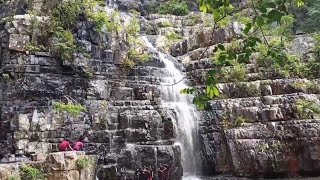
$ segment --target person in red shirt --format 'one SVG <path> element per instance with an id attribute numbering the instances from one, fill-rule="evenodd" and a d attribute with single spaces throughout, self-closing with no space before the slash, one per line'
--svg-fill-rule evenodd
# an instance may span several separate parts
<path id="1" fill-rule="evenodd" d="M 78 140 L 75 144 L 73 148 L 73 150 L 78 151 L 82 151 L 84 147 L 84 137 L 85 136 L 81 135 Z"/>
<path id="2" fill-rule="evenodd" d="M 68 151 L 68 147 L 71 151 L 73 150 L 70 144 L 70 141 L 67 139 L 66 139 L 62 141 L 59 146 L 59 151 Z"/>

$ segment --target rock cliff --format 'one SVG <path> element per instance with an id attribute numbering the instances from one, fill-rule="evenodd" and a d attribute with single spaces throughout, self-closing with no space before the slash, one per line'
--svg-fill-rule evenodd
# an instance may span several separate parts
<path id="1" fill-rule="evenodd" d="M 146 50 L 150 56 L 148 62 L 139 62 L 127 69 L 127 58 L 130 54 L 130 40 L 126 31 L 101 33 L 97 31 L 97 26 L 84 15 L 79 13 L 71 33 L 79 50 L 72 53 L 73 61 L 62 59 L 55 45 L 56 40 L 50 33 L 44 36 L 42 32 L 50 28 L 52 19 L 45 15 L 35 15 L 31 12 L 48 10 L 63 1 L 48 2 L 39 0 L 29 2 L 21 0 L 0 1 L 0 38 L 1 84 L 0 159 L 5 163 L 16 161 L 35 154 L 56 152 L 58 144 L 66 137 L 74 141 L 82 134 L 86 136 L 88 141 L 85 150 L 87 154 L 96 155 L 96 164 L 94 173 L 100 179 L 116 179 L 120 168 L 126 168 L 127 179 L 133 179 L 135 170 L 144 166 L 159 166 L 166 163 L 169 167 L 169 180 L 177 180 L 182 178 L 183 170 L 182 148 L 176 141 L 181 134 L 176 120 L 179 113 L 162 105 L 166 93 L 160 88 L 171 76 L 158 54 L 150 49 Z M 241 82 L 221 81 L 219 88 L 222 94 L 221 98 L 210 102 L 210 106 L 205 111 L 199 112 L 201 116 L 197 119 L 198 125 L 195 158 L 201 163 L 201 167 L 195 167 L 204 174 L 209 175 L 224 173 L 248 177 L 286 177 L 290 174 L 312 176 L 318 176 L 320 171 L 319 120 L 313 116 L 301 116 L 297 109 L 298 100 L 310 100 L 319 104 L 319 79 L 311 80 L 304 78 L 286 78 L 271 74 L 266 74 L 263 69 L 257 68 L 253 61 L 246 65 L 246 80 Z M 215 46 L 219 43 L 229 43 L 232 38 L 241 38 L 243 27 L 240 22 L 234 22 L 223 28 L 214 31 L 209 15 L 199 14 L 196 1 L 188 1 L 188 5 L 193 12 L 188 15 L 182 16 L 152 14 L 152 7 L 159 5 L 162 1 L 111 0 L 106 3 L 109 7 L 102 10 L 109 12 L 116 8 L 120 13 L 120 27 L 124 27 L 130 17 L 137 16 L 141 30 L 156 48 L 168 54 L 177 67 L 184 71 L 190 84 L 196 86 L 203 82 L 207 71 L 217 67 L 211 59 Z M 312 54 L 313 38 L 307 35 L 299 35 L 294 38 L 291 51 L 307 59 Z M 76 170 L 71 168 L 52 174 L 52 178 L 65 176 L 71 180 L 83 179 Z M 44 48 L 31 46 L 35 40 Z M 10 168 L 17 165 L 1 165 L 0 168 Z M 53 153 L 47 156 L 55 158 L 62 155 Z M 240 2 L 241 6 L 246 7 L 246 2 Z M 308 84 L 313 84 L 312 88 L 307 88 Z M 85 179 L 95 178 L 91 176 Z"/>

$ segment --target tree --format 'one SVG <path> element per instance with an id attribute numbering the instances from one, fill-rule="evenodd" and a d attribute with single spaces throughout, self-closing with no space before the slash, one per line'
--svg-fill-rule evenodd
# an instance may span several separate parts
<path id="1" fill-rule="evenodd" d="M 241 47 L 235 48 L 229 48 L 222 44 L 218 44 L 215 51 L 220 53 L 216 56 L 216 58 L 218 69 L 224 66 L 229 65 L 233 62 L 242 63 L 247 63 L 260 46 L 266 47 L 266 51 L 265 56 L 269 57 L 278 65 L 274 67 L 283 67 L 284 64 L 291 59 L 282 52 L 285 49 L 284 38 L 288 33 L 288 17 L 292 17 L 289 10 L 292 6 L 298 8 L 305 5 L 305 0 L 248 0 L 248 7 L 252 10 L 252 14 L 249 14 L 250 18 L 249 22 L 245 24 L 243 39 Z M 183 93 L 190 94 L 194 94 L 193 103 L 200 109 L 206 108 L 208 101 L 213 99 L 219 97 L 219 91 L 217 86 L 219 73 L 217 70 L 210 70 L 207 74 L 205 85 L 205 88 L 188 88 L 181 91 Z M 229 16 L 241 12 L 242 9 L 234 4 L 229 0 L 199 0 L 200 4 L 200 11 L 207 13 L 212 13 L 215 21 L 214 30 L 219 29 L 219 22 L 224 20 Z M 279 27 L 285 24 L 285 27 L 279 30 L 278 34 L 281 38 L 280 43 L 272 44 L 269 41 L 267 29 L 275 29 L 269 27 Z M 287 20 L 282 20 L 287 17 Z"/>

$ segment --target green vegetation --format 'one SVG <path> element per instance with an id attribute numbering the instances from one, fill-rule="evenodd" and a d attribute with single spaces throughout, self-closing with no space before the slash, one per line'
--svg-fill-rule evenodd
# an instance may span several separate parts
<path id="1" fill-rule="evenodd" d="M 106 26 L 107 28 L 111 26 L 110 17 L 104 12 L 99 12 L 95 13 L 91 13 L 90 16 L 91 20 L 95 23 L 95 29 L 97 32 L 101 32 L 104 27 Z"/>
<path id="2" fill-rule="evenodd" d="M 122 68 L 126 70 L 131 69 L 136 65 L 140 63 L 144 63 L 149 61 L 153 58 L 152 57 L 147 50 L 148 50 L 144 43 L 139 39 L 139 35 L 141 30 L 140 28 L 140 24 L 138 19 L 134 17 L 130 20 L 129 24 L 125 27 L 125 29 L 127 33 L 127 41 L 130 47 L 127 59 L 125 59 L 121 66 Z"/>
<path id="3" fill-rule="evenodd" d="M 319 72 L 320 66 L 320 35 L 319 33 L 315 33 L 313 36 L 315 42 L 314 45 L 313 49 L 314 53 L 314 59 L 311 59 L 307 64 L 307 73 L 310 78 L 319 78 L 320 76 L 320 70 Z"/>
<path id="4" fill-rule="evenodd" d="M 180 16 L 187 15 L 189 12 L 189 8 L 187 2 L 183 0 L 170 0 L 168 1 L 160 4 L 160 5 L 157 10 L 157 13 L 162 14 L 170 14 Z"/>
<path id="5" fill-rule="evenodd" d="M 200 13 L 191 13 L 193 14 L 189 14 L 186 20 L 187 21 L 189 26 L 193 26 L 195 25 L 203 22 L 202 19 L 202 14 Z"/>
<path id="6" fill-rule="evenodd" d="M 243 31 L 243 37 L 241 42 L 237 48 L 227 47 L 223 44 L 218 44 L 215 49 L 214 60 L 218 66 L 217 69 L 223 69 L 223 67 L 232 65 L 231 62 L 235 62 L 245 64 L 250 63 L 255 60 L 253 57 L 260 53 L 257 63 L 257 69 L 264 66 L 269 71 L 283 77 L 303 77 L 307 71 L 307 68 L 303 61 L 299 58 L 288 54 L 286 47 L 293 35 L 292 27 L 295 22 L 294 16 L 290 15 L 289 7 L 295 6 L 298 7 L 304 6 L 305 0 L 273 1 L 262 0 L 260 1 L 251 1 L 248 5 L 251 12 L 246 12 L 238 7 L 234 7 L 231 1 L 199 0 L 200 10 L 206 13 L 212 13 L 214 22 L 213 28 L 217 29 L 230 24 L 230 20 L 240 22 L 245 24 Z M 217 98 L 220 94 L 204 90 L 207 89 L 217 89 L 217 82 L 219 79 L 219 71 L 208 75 L 204 85 L 207 87 L 203 90 L 188 88 L 190 93 L 194 94 L 194 103 L 198 108 L 203 109 L 207 106 L 207 101 Z M 257 95 L 261 93 L 253 86 L 239 86 L 245 90 L 249 90 L 248 94 Z M 243 69 L 240 65 L 235 74 L 243 74 Z M 272 42 L 270 35 L 275 36 L 273 39 L 278 39 L 277 43 Z M 229 71 L 225 74 L 231 74 Z M 189 90 L 194 89 L 193 92 Z"/>
<path id="7" fill-rule="evenodd" d="M 129 52 L 128 58 L 131 60 L 133 60 L 135 62 L 142 62 L 142 63 L 150 61 L 152 59 L 151 55 L 146 52 L 142 52 L 142 53 L 138 51 L 135 49 L 131 49 Z"/>
<path id="8" fill-rule="evenodd" d="M 122 62 L 121 67 L 128 70 L 133 68 L 136 64 L 133 60 L 129 59 L 126 59 Z"/>
<path id="9" fill-rule="evenodd" d="M 172 23 L 168 21 L 163 21 L 165 22 L 160 22 L 157 24 L 159 28 L 160 27 L 173 27 L 173 24 Z"/>
<path id="10" fill-rule="evenodd" d="M 16 176 L 9 176 L 9 179 L 7 180 L 21 180 L 20 177 Z"/>
<path id="11" fill-rule="evenodd" d="M 232 128 L 232 124 L 229 122 L 227 118 L 223 118 L 221 122 L 222 127 L 227 130 L 228 129 Z"/>
<path id="12" fill-rule="evenodd" d="M 320 116 L 320 104 L 318 104 L 312 101 L 304 100 L 298 100 L 296 103 L 297 110 L 298 114 L 301 118 L 313 118 L 314 115 L 318 117 Z"/>
<path id="13" fill-rule="evenodd" d="M 109 32 L 116 33 L 118 36 L 121 30 L 122 30 L 120 16 L 119 12 L 115 11 L 108 15 L 105 11 L 93 11 L 93 8 L 104 3 L 102 0 L 76 0 L 74 1 L 68 1 L 61 4 L 57 4 L 54 8 L 50 10 L 51 24 L 51 32 L 53 32 L 53 36 L 58 40 L 55 45 L 62 60 L 67 61 L 72 61 L 74 57 L 73 56 L 74 53 L 80 52 L 78 45 L 76 44 L 76 40 L 73 34 L 74 29 L 80 14 L 83 13 L 88 17 L 88 20 L 93 22 L 95 27 L 95 31 L 100 33 Z"/>
<path id="14" fill-rule="evenodd" d="M 229 67 L 223 67 L 221 70 L 221 71 L 220 75 L 223 82 L 238 82 L 245 81 L 246 79 L 246 66 L 243 64 L 236 62 L 232 63 L 233 66 Z"/>
<path id="15" fill-rule="evenodd" d="M 292 84 L 293 87 L 297 89 L 311 93 L 315 93 L 316 94 L 320 92 L 320 88 L 318 84 L 314 81 L 309 81 L 311 82 L 296 82 Z"/>
<path id="16" fill-rule="evenodd" d="M 258 59 L 257 58 L 257 63 L 259 67 L 263 67 L 264 69 L 278 74 L 283 77 L 287 78 L 292 77 L 304 77 L 307 71 L 306 67 L 302 60 L 298 57 L 297 56 L 289 55 L 286 51 L 286 47 L 284 43 L 278 40 L 272 40 L 274 41 L 270 41 L 269 46 L 261 44 L 258 48 L 260 53 Z"/>
<path id="17" fill-rule="evenodd" d="M 20 170 L 20 176 L 23 177 L 24 180 L 43 180 L 45 179 L 45 175 L 38 169 L 34 167 L 27 165 L 23 165 Z"/>
<path id="18" fill-rule="evenodd" d="M 95 25 L 95 29 L 96 31 L 101 33 L 104 27 L 108 32 L 113 32 L 117 34 L 117 35 L 121 32 L 122 28 L 121 26 L 120 15 L 118 11 L 113 11 L 110 15 L 103 11 L 98 11 L 100 12 L 90 13 L 89 14 L 90 19 Z"/>
<path id="19" fill-rule="evenodd" d="M 293 8 L 292 11 L 297 15 L 298 19 L 298 21 L 296 25 L 299 29 L 301 29 L 306 32 L 316 32 L 319 30 L 320 26 L 320 0 L 306 0 L 306 4 L 303 8 L 297 9 L 298 8 Z"/>
<path id="20" fill-rule="evenodd" d="M 86 168 L 90 168 L 93 164 L 93 162 L 89 157 L 85 156 L 84 157 L 80 157 L 80 158 L 76 160 L 76 164 L 80 171 L 81 170 L 82 170 Z"/>
<path id="21" fill-rule="evenodd" d="M 235 121 L 235 126 L 237 127 L 241 127 L 245 122 L 246 124 L 246 119 L 242 116 L 238 116 Z"/>
<path id="22" fill-rule="evenodd" d="M 56 28 L 58 28 L 59 27 L 64 29 L 65 30 L 72 30 L 76 24 L 76 22 L 83 6 L 83 2 L 80 0 L 77 0 L 73 1 L 67 1 L 57 5 L 52 11 L 50 17 L 52 17 L 53 32 Z"/>
<path id="23" fill-rule="evenodd" d="M 37 52 L 42 52 L 48 50 L 42 45 L 37 45 L 32 43 L 28 43 L 25 48 L 27 52 L 28 51 L 32 53 Z"/>
<path id="24" fill-rule="evenodd" d="M 125 27 L 126 32 L 131 36 L 135 37 L 138 36 L 141 30 L 140 27 L 140 23 L 138 19 L 134 17 L 129 21 L 129 25 Z"/>
<path id="25" fill-rule="evenodd" d="M 235 128 L 243 126 L 243 124 L 244 124 L 248 121 L 242 116 L 238 116 L 235 120 L 234 122 L 230 122 L 230 121 L 226 114 L 224 114 L 221 118 L 221 124 L 223 128 L 227 130 L 228 129 Z"/>
<path id="26" fill-rule="evenodd" d="M 263 152 L 269 151 L 278 152 L 281 148 L 282 147 L 281 143 L 277 142 L 273 142 L 271 145 L 267 144 L 260 144 L 258 148 L 259 151 L 265 153 Z"/>
<path id="27" fill-rule="evenodd" d="M 66 112 L 70 114 L 75 117 L 79 116 L 81 112 L 85 112 L 86 110 L 86 108 L 80 104 L 66 104 L 59 102 L 57 102 L 53 104 L 55 110 L 59 112 Z"/>
<path id="28" fill-rule="evenodd" d="M 179 41 L 179 40 L 183 39 L 182 35 L 173 31 L 174 32 L 168 32 L 170 33 L 166 34 L 166 38 L 167 38 L 170 44 L 172 44 Z"/>
<path id="29" fill-rule="evenodd" d="M 73 55 L 77 50 L 77 46 L 75 40 L 71 31 L 62 29 L 63 28 L 57 28 L 57 30 L 55 33 L 55 37 L 57 38 L 57 42 L 55 45 L 58 50 L 60 56 L 63 60 L 68 61 L 72 61 L 73 59 Z"/>

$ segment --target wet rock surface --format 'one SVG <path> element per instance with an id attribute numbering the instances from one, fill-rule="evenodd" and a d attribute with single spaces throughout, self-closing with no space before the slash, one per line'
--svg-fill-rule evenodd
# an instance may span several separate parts
<path id="1" fill-rule="evenodd" d="M 0 164 L 0 179 L 6 180 L 20 177 L 29 175 L 31 174 L 23 174 L 23 167 L 30 167 L 34 168 L 38 171 L 43 175 L 49 180 L 59 179 L 72 180 L 82 180 L 95 179 L 96 175 L 96 160 L 97 160 L 95 156 L 88 156 L 83 152 L 58 152 L 60 153 L 41 154 L 37 154 L 38 158 L 33 161 L 18 163 Z M 83 159 L 87 159 L 91 163 L 87 167 L 81 168 L 78 165 L 79 160 Z M 39 160 L 39 156 L 46 156 L 43 158 Z"/>
<path id="2" fill-rule="evenodd" d="M 5 78 L 1 78 L 1 107 L 0 136 L 1 144 L 0 157 L 3 163 L 19 161 L 19 157 L 29 157 L 33 154 L 49 153 L 58 151 L 58 145 L 63 139 L 68 138 L 74 142 L 83 133 L 87 138 L 85 149 L 86 153 L 96 155 L 97 159 L 97 166 L 94 171 L 99 179 L 118 179 L 120 168 L 125 168 L 128 179 L 133 179 L 134 173 L 139 167 L 150 166 L 168 165 L 170 179 L 175 180 L 181 179 L 182 175 L 181 154 L 180 146 L 174 144 L 176 135 L 172 120 L 165 115 L 172 113 L 170 109 L 165 109 L 160 106 L 160 92 L 159 87 L 162 77 L 168 77 L 168 73 L 163 68 L 159 68 L 154 64 L 147 65 L 125 72 L 121 67 L 122 57 L 118 51 L 113 50 L 113 45 L 121 40 L 114 41 L 112 33 L 106 38 L 102 38 L 94 32 L 89 22 L 79 22 L 75 31 L 79 44 L 89 53 L 93 55 L 89 58 L 79 55 L 74 62 L 63 62 L 53 54 L 48 52 L 39 52 L 31 53 L 26 51 L 26 45 L 30 43 L 30 35 L 24 30 L 30 26 L 28 15 L 14 16 L 12 21 L 7 22 L 5 26 L 1 26 L 1 73 Z M 61 154 L 50 154 L 49 162 L 54 161 L 53 165 L 58 172 L 52 173 L 48 179 L 94 179 L 94 177 L 82 177 L 83 175 L 73 169 L 65 169 L 66 163 L 58 161 Z M 76 116 L 54 108 L 57 102 L 70 102 L 83 105 L 87 109 Z M 106 42 L 106 47 L 98 47 L 97 40 Z M 124 1 L 118 6 L 123 8 L 130 2 Z M 87 71 L 93 72 L 89 78 Z M 10 154 L 15 154 L 14 158 L 10 158 Z"/>
<path id="3" fill-rule="evenodd" d="M 23 12 L 24 1 L 17 1 L 0 7 L 0 19 L 9 15 L 10 7 L 16 7 L 17 16 L 0 27 L 1 90 L 0 151 L 0 157 L 2 163 L 17 161 L 36 154 L 56 152 L 58 144 L 66 137 L 74 141 L 83 134 L 88 138 L 85 151 L 96 156 L 97 166 L 94 173 L 101 179 L 117 179 L 119 169 L 126 168 L 127 179 L 132 179 L 137 168 L 145 166 L 158 166 L 166 163 L 170 168 L 170 180 L 180 180 L 183 172 L 181 147 L 175 144 L 178 133 L 171 115 L 176 113 L 161 105 L 161 99 L 164 95 L 159 84 L 168 82 L 170 75 L 164 68 L 164 64 L 153 53 L 153 60 L 125 72 L 121 67 L 128 50 L 123 36 L 117 39 L 111 34 L 102 37 L 94 31 L 92 23 L 83 21 L 77 23 L 75 33 L 78 43 L 91 57 L 77 55 L 74 62 L 64 62 L 51 52 L 29 52 L 25 49 L 31 38 L 26 30 L 30 24 L 30 17 Z M 298 88 L 293 84 L 311 82 L 304 78 L 287 79 L 255 69 L 253 64 L 247 64 L 247 81 L 238 83 L 232 82 L 222 82 L 218 84 L 223 98 L 210 102 L 209 108 L 203 112 L 199 120 L 198 139 L 202 164 L 202 173 L 209 175 L 224 173 L 244 177 L 275 177 L 318 176 L 320 171 L 319 118 L 301 118 L 297 113 L 296 102 L 301 99 L 319 102 L 320 88 L 309 90 Z M 185 65 L 184 70 L 191 83 L 204 82 L 207 71 L 217 66 L 210 60 L 216 44 L 228 42 L 233 38 L 241 38 L 242 24 L 232 23 L 227 28 L 214 31 L 210 26 L 204 24 L 203 15 L 195 22 L 188 16 L 159 15 L 148 13 L 147 7 L 159 1 L 122 1 L 110 1 L 110 5 L 126 12 L 133 10 L 142 12 L 144 30 L 147 36 L 158 49 L 171 55 Z M 74 168 L 69 168 L 74 162 L 68 162 L 59 154 L 51 154 L 48 159 L 58 172 L 52 174 L 49 179 L 58 179 L 62 176 L 66 179 L 92 179 L 94 176 L 84 177 Z M 310 52 L 313 41 L 311 37 L 305 35 L 295 37 L 290 52 L 299 54 L 304 60 L 313 56 Z M 87 109 L 75 117 L 65 112 L 55 109 L 54 102 L 69 102 L 83 105 Z M 172 32 L 182 35 L 182 39 L 169 43 L 166 35 Z M 233 126 L 225 127 L 225 120 L 235 125 L 238 117 L 242 117 L 247 121 L 237 127 Z M 237 177 L 213 177 L 204 179 L 240 179 Z M 0 165 L 0 173 L 7 170 L 7 165 Z M 106 46 L 101 48 L 98 44 L 101 40 Z M 245 7 L 247 2 L 240 2 L 241 6 Z M 41 18 L 45 25 L 46 18 Z M 319 79 L 314 81 L 319 86 Z M 45 157 L 34 157 L 39 160 Z M 13 165 L 12 169 L 19 169 Z"/>

